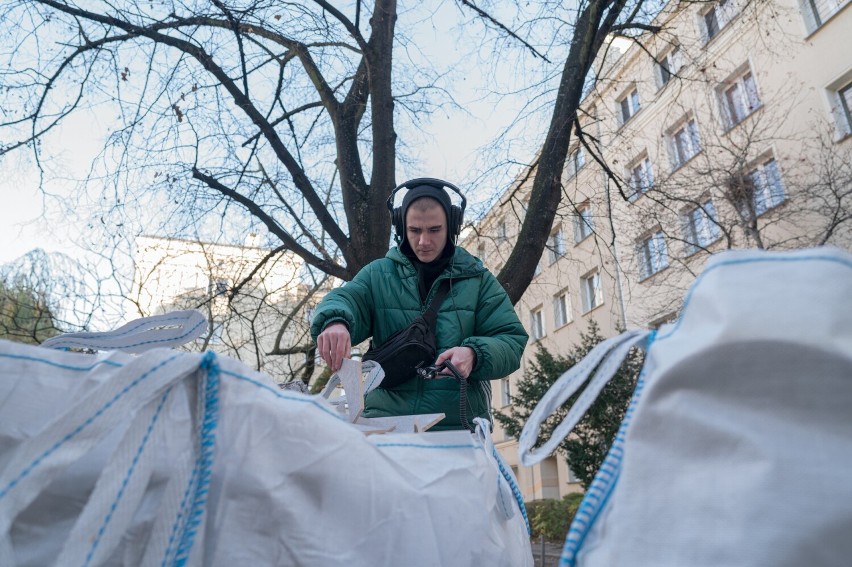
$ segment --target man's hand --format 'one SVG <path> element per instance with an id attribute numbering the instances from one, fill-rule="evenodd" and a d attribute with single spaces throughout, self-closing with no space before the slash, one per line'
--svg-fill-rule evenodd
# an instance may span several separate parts
<path id="1" fill-rule="evenodd" d="M 445 351 L 438 356 L 435 363 L 436 366 L 448 360 L 455 366 L 463 378 L 469 377 L 474 368 L 476 361 L 476 355 L 472 348 L 468 347 L 455 347 Z M 450 371 L 446 369 L 440 375 L 453 375 Z"/>
<path id="2" fill-rule="evenodd" d="M 351 336 L 345 324 L 341 323 L 332 323 L 325 328 L 317 337 L 317 346 L 320 356 L 325 363 L 331 368 L 332 372 L 339 372 L 343 358 L 349 358 L 351 354 Z"/>

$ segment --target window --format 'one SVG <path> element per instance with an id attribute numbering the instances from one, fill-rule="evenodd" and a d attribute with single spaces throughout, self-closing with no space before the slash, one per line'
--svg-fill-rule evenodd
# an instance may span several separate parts
<path id="1" fill-rule="evenodd" d="M 485 243 L 479 243 L 477 249 L 477 255 L 484 265 L 486 261 L 486 247 Z"/>
<path id="2" fill-rule="evenodd" d="M 647 156 L 644 156 L 629 169 L 628 185 L 631 190 L 629 196 L 633 200 L 650 189 L 653 185 L 654 180 L 650 162 Z"/>
<path id="3" fill-rule="evenodd" d="M 544 326 L 542 309 L 540 307 L 531 311 L 531 335 L 534 340 L 538 340 L 544 337 Z"/>
<path id="4" fill-rule="evenodd" d="M 536 265 L 533 276 L 535 277 L 540 275 L 542 273 L 541 262 L 540 260 Z"/>
<path id="5" fill-rule="evenodd" d="M 802 0 L 802 6 L 807 27 L 809 33 L 814 31 L 820 27 L 846 4 L 847 0 Z"/>
<path id="6" fill-rule="evenodd" d="M 716 221 L 717 218 L 715 208 L 712 201 L 708 200 L 699 206 L 692 208 L 684 213 L 681 220 L 682 226 L 683 237 L 686 244 L 686 254 L 692 254 L 714 242 L 720 237 L 720 229 Z"/>
<path id="7" fill-rule="evenodd" d="M 209 283 L 209 291 L 212 296 L 215 297 L 221 296 L 227 294 L 229 290 L 229 285 L 227 280 L 211 280 Z"/>
<path id="8" fill-rule="evenodd" d="M 565 245 L 563 232 L 562 232 L 561 228 L 552 233 L 548 239 L 547 246 L 549 253 L 549 259 L 551 264 L 555 262 L 565 254 Z"/>
<path id="9" fill-rule="evenodd" d="M 574 177 L 579 170 L 585 165 L 585 156 L 582 148 L 578 147 L 569 153 L 566 173 L 567 179 Z"/>
<path id="10" fill-rule="evenodd" d="M 580 283 L 583 308 L 584 313 L 590 311 L 603 303 L 603 297 L 601 285 L 600 273 L 596 271 L 581 278 Z"/>
<path id="11" fill-rule="evenodd" d="M 833 104 L 838 125 L 838 129 L 841 137 L 852 135 L 852 82 L 849 82 L 832 94 L 834 99 Z"/>
<path id="12" fill-rule="evenodd" d="M 723 0 L 712 7 L 702 15 L 702 19 L 704 28 L 705 41 L 708 41 L 716 36 L 727 24 L 732 18 L 734 14 L 733 0 Z"/>
<path id="13" fill-rule="evenodd" d="M 501 400 L 502 406 L 506 406 L 511 405 L 511 391 L 510 378 L 506 377 L 501 380 Z"/>
<path id="14" fill-rule="evenodd" d="M 722 104 L 726 121 L 729 128 L 739 123 L 762 105 L 760 100 L 752 73 L 748 71 L 727 84 L 721 90 Z"/>
<path id="15" fill-rule="evenodd" d="M 683 165 L 693 157 L 701 150 L 701 146 L 696 124 L 693 118 L 689 118 L 686 122 L 671 133 L 669 137 L 669 143 L 673 167 L 673 169 L 677 169 Z"/>
<path id="16" fill-rule="evenodd" d="M 751 171 L 747 177 L 747 201 L 740 206 L 749 206 L 755 217 L 761 215 L 770 209 L 782 203 L 786 199 L 777 163 L 774 159 L 770 158 Z"/>
<path id="17" fill-rule="evenodd" d="M 641 280 L 647 278 L 668 267 L 668 255 L 665 240 L 662 232 L 658 231 L 637 243 L 637 254 L 639 262 Z"/>
<path id="18" fill-rule="evenodd" d="M 658 87 L 662 88 L 671 80 L 672 76 L 676 75 L 682 66 L 682 54 L 680 48 L 676 46 L 660 58 L 657 64 L 657 73 Z"/>
<path id="19" fill-rule="evenodd" d="M 565 291 L 558 294 L 553 298 L 554 318 L 554 323 L 556 328 L 562 327 L 572 321 L 572 315 L 571 310 L 570 297 L 567 291 Z"/>
<path id="20" fill-rule="evenodd" d="M 568 474 L 567 483 L 572 484 L 578 483 L 581 481 L 580 480 L 574 472 L 569 463 L 568 466 Z"/>
<path id="21" fill-rule="evenodd" d="M 591 208 L 588 204 L 578 206 L 577 211 L 577 216 L 575 217 L 574 232 L 575 245 L 579 243 L 592 234 L 594 227 L 594 225 Z"/>
<path id="22" fill-rule="evenodd" d="M 507 229 L 505 220 L 501 219 L 497 226 L 497 238 L 498 242 L 504 242 L 507 238 Z"/>
<path id="23" fill-rule="evenodd" d="M 625 124 L 630 118 L 636 114 L 640 108 L 639 98 L 637 89 L 633 88 L 633 89 L 617 101 L 619 113 L 619 125 Z"/>

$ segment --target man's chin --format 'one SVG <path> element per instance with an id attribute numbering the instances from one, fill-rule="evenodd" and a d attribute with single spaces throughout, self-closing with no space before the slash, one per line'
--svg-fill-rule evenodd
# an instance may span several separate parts
<path id="1" fill-rule="evenodd" d="M 416 253 L 417 259 L 424 263 L 431 262 L 437 258 L 437 254 L 432 252 L 428 253 Z"/>

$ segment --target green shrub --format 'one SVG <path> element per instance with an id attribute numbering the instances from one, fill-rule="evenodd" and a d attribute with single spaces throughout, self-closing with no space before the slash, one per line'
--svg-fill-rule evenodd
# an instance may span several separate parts
<path id="1" fill-rule="evenodd" d="M 562 542 L 567 535 L 570 525 L 584 495 L 577 493 L 567 495 L 560 500 L 552 499 L 533 501 L 525 504 L 532 532 L 531 536 L 535 539 L 543 535 L 546 540 L 554 542 Z"/>

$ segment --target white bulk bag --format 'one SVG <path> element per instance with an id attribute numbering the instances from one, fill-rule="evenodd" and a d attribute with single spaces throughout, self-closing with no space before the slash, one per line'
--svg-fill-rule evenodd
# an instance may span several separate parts
<path id="1" fill-rule="evenodd" d="M 834 567 L 852 562 L 852 327 L 852 256 L 836 248 L 824 248 L 782 253 L 733 251 L 713 256 L 688 293 L 679 320 L 655 332 L 632 331 L 599 344 L 586 359 L 563 375 L 543 398 L 526 425 L 520 439 L 521 461 L 528 466 L 544 458 L 578 421 L 634 343 L 648 348 L 646 360 L 619 434 L 584 499 L 568 533 L 562 557 L 562 565 L 598 566 L 711 567 Z M 542 421 L 591 375 L 587 396 L 583 394 L 550 442 L 537 451 L 532 450 Z"/>
<path id="2" fill-rule="evenodd" d="M 91 355 L 59 351 L 0 341 L 0 565 L 320 565 L 532 565 L 528 526 L 512 473 L 500 462 L 482 422 L 476 436 L 464 431 L 366 436 L 322 399 L 280 389 L 268 378 L 227 357 L 156 349 L 134 356 L 119 352 Z"/>

